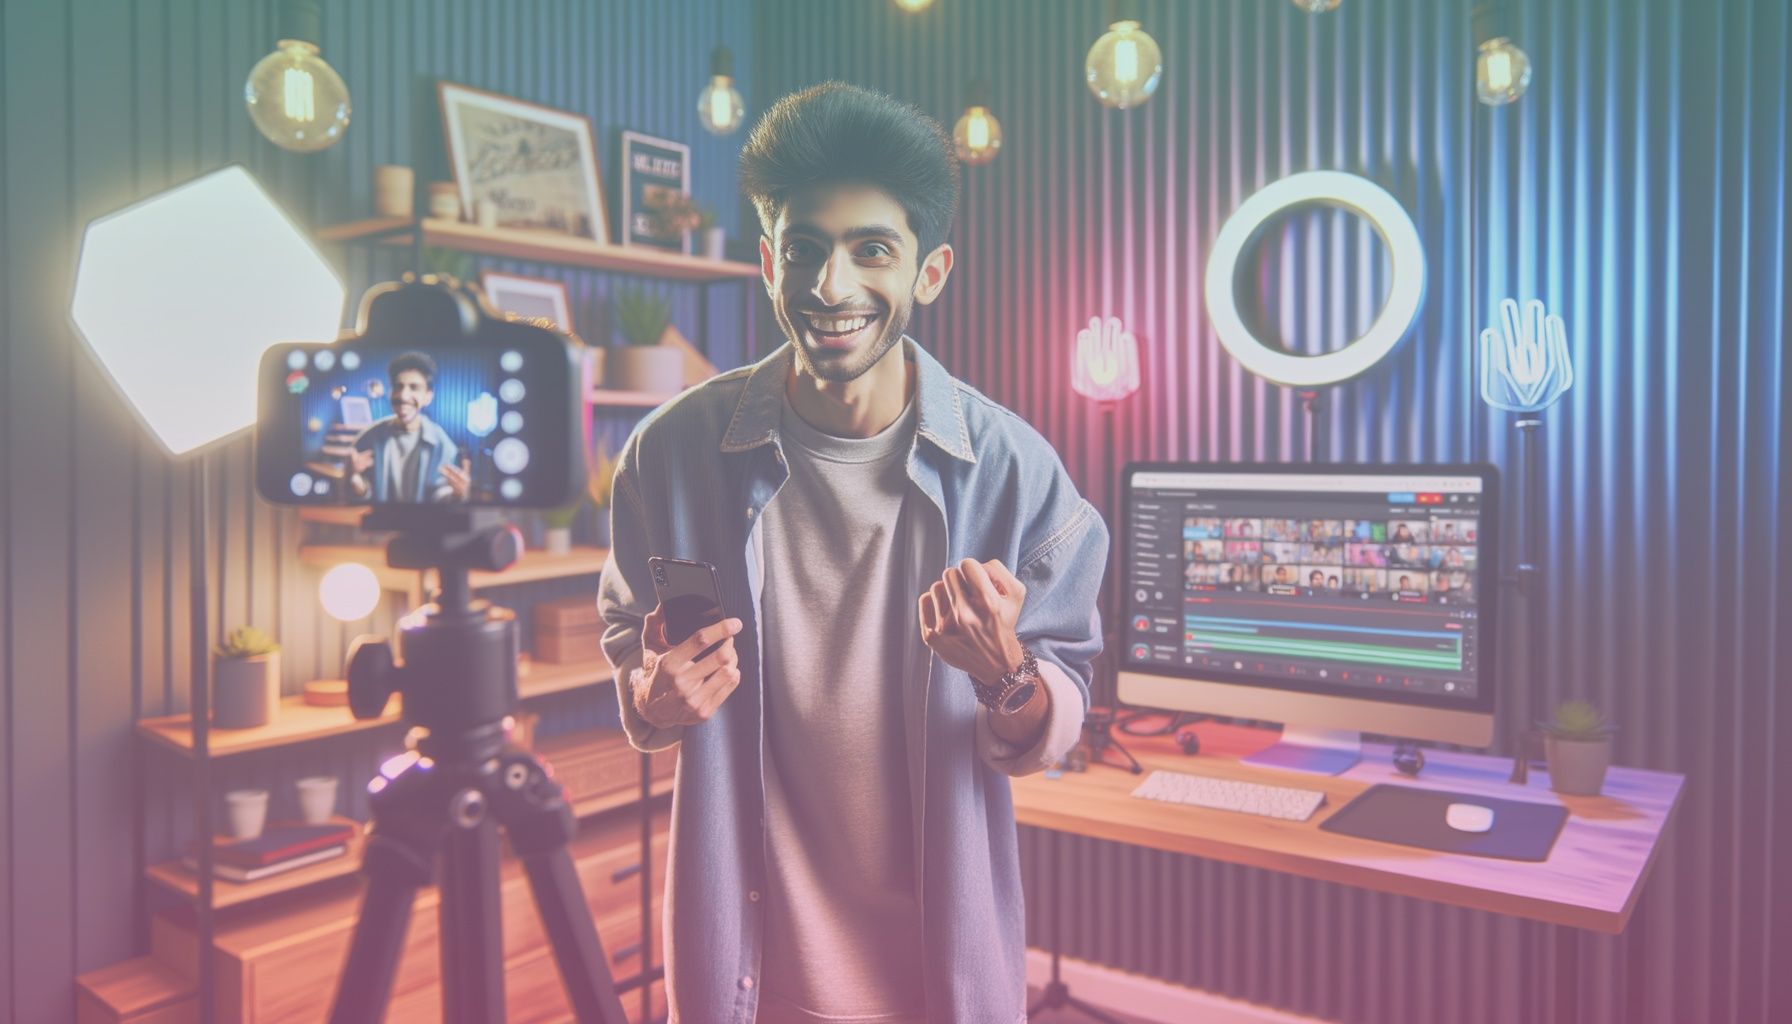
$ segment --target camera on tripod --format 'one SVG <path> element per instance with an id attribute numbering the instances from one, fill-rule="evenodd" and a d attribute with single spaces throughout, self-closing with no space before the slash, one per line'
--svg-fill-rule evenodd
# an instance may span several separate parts
<path id="1" fill-rule="evenodd" d="M 258 491 L 268 501 L 289 505 L 370 505 L 363 528 L 394 533 L 386 557 L 392 568 L 436 571 L 440 584 L 432 602 L 401 622 L 397 657 L 386 637 L 359 637 L 349 653 L 350 706 L 357 718 L 377 718 L 397 691 L 412 750 L 387 763 L 368 786 L 373 817 L 361 869 L 368 882 L 329 1018 L 335 1024 L 383 1020 L 419 888 L 439 882 L 442 1003 L 447 1020 L 496 1023 L 505 1020 L 499 828 L 524 869 L 577 1019 L 622 1024 L 620 1000 L 567 847 L 577 827 L 563 789 L 534 754 L 511 744 L 507 728 L 518 705 L 519 630 L 513 612 L 471 598 L 469 572 L 504 570 L 521 556 L 521 538 L 503 510 L 561 506 L 584 488 L 582 360 L 572 339 L 540 327 L 499 318 L 477 293 L 450 279 L 408 276 L 399 283 L 375 286 L 362 301 L 359 330 L 330 345 L 294 344 L 270 348 L 261 364 L 256 450 Z"/>

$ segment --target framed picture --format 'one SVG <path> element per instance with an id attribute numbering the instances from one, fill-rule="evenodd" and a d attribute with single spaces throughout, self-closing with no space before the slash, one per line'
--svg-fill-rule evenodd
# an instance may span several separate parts
<path id="1" fill-rule="evenodd" d="M 497 206 L 501 227 L 553 231 L 607 243 L 609 236 L 591 124 L 587 117 L 448 82 L 437 83 L 449 159 L 464 209 L 473 210 L 478 199 L 490 200 Z"/>
<path id="2" fill-rule="evenodd" d="M 573 333 L 566 287 L 562 282 L 484 270 L 481 274 L 481 284 L 486 297 L 499 312 L 513 314 L 519 319 L 569 333 Z"/>
<path id="3" fill-rule="evenodd" d="M 684 144 L 625 130 L 621 136 L 621 240 L 624 245 L 649 246 L 675 252 L 688 253 L 689 232 L 661 232 L 650 212 L 671 195 L 689 194 L 689 147 Z"/>

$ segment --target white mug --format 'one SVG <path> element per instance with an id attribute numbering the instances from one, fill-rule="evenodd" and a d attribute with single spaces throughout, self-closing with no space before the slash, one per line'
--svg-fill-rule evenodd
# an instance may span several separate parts
<path id="1" fill-rule="evenodd" d="M 299 779 L 295 784 L 303 820 L 309 824 L 320 824 L 328 822 L 335 812 L 337 799 L 338 779 L 333 776 L 318 776 Z"/>
<path id="2" fill-rule="evenodd" d="M 241 840 L 254 839 L 261 834 L 266 818 L 269 794 L 265 789 L 230 790 L 225 795 L 231 837 Z"/>

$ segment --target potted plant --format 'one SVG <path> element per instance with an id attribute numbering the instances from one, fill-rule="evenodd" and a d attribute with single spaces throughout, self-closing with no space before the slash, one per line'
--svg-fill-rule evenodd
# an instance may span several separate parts
<path id="1" fill-rule="evenodd" d="M 702 226 L 702 211 L 691 195 L 683 192 L 667 191 L 652 197 L 647 213 L 655 234 L 665 236 L 679 236 L 682 241 L 681 250 L 689 254 L 691 247 L 688 233 Z"/>
<path id="2" fill-rule="evenodd" d="M 606 360 L 609 383 L 612 388 L 672 395 L 683 388 L 683 353 L 675 348 L 659 344 L 669 322 L 669 302 L 662 296 L 632 286 L 620 289 L 615 298 L 616 323 L 625 343 Z"/>
<path id="3" fill-rule="evenodd" d="M 705 206 L 700 208 L 699 232 L 702 240 L 702 254 L 705 258 L 719 261 L 725 259 L 725 249 L 726 239 L 724 229 L 719 225 L 717 213 L 712 208 Z"/>
<path id="4" fill-rule="evenodd" d="M 594 520 L 594 543 L 601 548 L 608 549 L 612 542 L 610 512 L 613 478 L 616 461 L 600 442 L 595 460 L 588 462 L 587 483 L 587 496 L 596 514 Z"/>
<path id="5" fill-rule="evenodd" d="M 1570 701 L 1559 705 L 1552 720 L 1539 724 L 1545 738 L 1546 761 L 1553 790 L 1570 795 L 1596 795 L 1600 793 L 1611 756 L 1611 737 L 1613 728 L 1592 704 L 1584 701 Z"/>
<path id="6" fill-rule="evenodd" d="M 239 627 L 213 649 L 212 682 L 212 725 L 221 728 L 245 728 L 269 724 L 274 715 L 280 698 L 279 645 L 264 631 L 251 627 Z"/>
<path id="7" fill-rule="evenodd" d="M 548 509 L 543 512 L 543 520 L 545 528 L 544 541 L 544 548 L 549 554 L 562 555 L 568 554 L 572 549 L 571 528 L 584 501 L 584 495 L 579 495 L 567 504 L 556 508 Z"/>

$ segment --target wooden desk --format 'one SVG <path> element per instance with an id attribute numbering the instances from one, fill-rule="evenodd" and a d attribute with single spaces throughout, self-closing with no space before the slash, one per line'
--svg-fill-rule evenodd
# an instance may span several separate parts
<path id="1" fill-rule="evenodd" d="M 1603 796 L 1566 797 L 1550 791 L 1546 772 L 1533 767 L 1528 786 L 1509 785 L 1511 759 L 1427 750 L 1425 772 L 1413 780 L 1392 769 L 1389 746 L 1365 743 L 1364 760 L 1341 776 L 1330 777 L 1265 769 L 1240 763 L 1241 757 L 1276 741 L 1275 731 L 1204 722 L 1194 727 L 1201 739 L 1201 754 L 1185 757 L 1170 737 L 1122 738 L 1147 771 L 1161 769 L 1324 791 L 1327 802 L 1306 822 L 1290 822 L 1241 813 L 1175 805 L 1129 796 L 1144 777 L 1103 765 L 1053 779 L 1037 774 L 1012 780 L 1016 819 L 1022 824 L 1255 867 L 1612 934 L 1625 928 L 1683 787 L 1683 775 L 1613 767 L 1607 775 Z M 1318 824 L 1377 782 L 1565 805 L 1571 813 L 1546 862 L 1532 863 L 1437 852 L 1321 831 Z"/>

